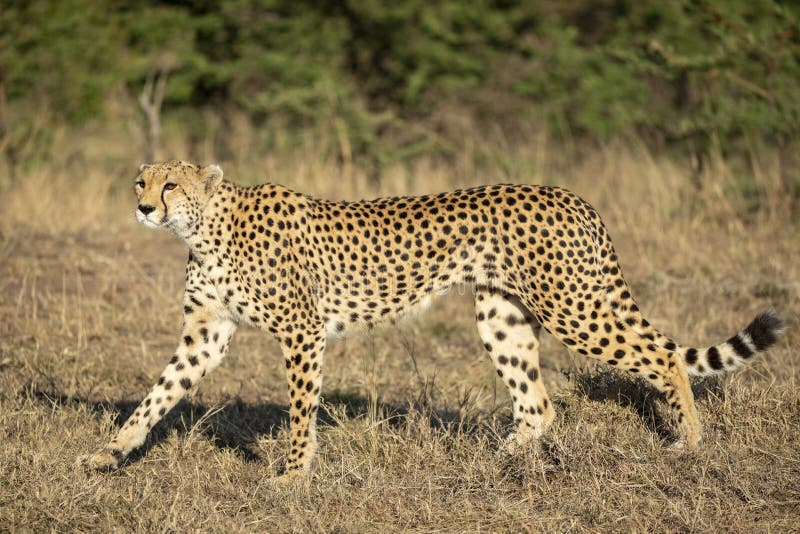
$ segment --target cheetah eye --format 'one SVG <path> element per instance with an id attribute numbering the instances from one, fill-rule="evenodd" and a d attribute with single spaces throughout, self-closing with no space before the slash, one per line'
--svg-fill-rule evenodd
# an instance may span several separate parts
<path id="1" fill-rule="evenodd" d="M 140 188 L 144 188 L 145 184 L 146 183 L 142 180 L 139 180 L 135 182 L 135 186 Z"/>
<path id="2" fill-rule="evenodd" d="M 173 183 L 168 183 L 164 185 L 164 190 L 166 191 L 170 191 L 174 190 L 177 186 L 177 184 Z"/>

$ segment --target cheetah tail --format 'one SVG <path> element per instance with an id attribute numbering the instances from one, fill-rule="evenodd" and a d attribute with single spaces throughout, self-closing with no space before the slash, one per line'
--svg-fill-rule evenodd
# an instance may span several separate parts
<path id="1" fill-rule="evenodd" d="M 770 308 L 756 316 L 749 325 L 726 341 L 704 349 L 698 349 L 679 346 L 674 347 L 675 351 L 683 356 L 688 374 L 695 376 L 709 376 L 735 370 L 743 365 L 754 356 L 764 351 L 776 343 L 785 328 L 783 320 L 775 314 L 774 310 Z"/>

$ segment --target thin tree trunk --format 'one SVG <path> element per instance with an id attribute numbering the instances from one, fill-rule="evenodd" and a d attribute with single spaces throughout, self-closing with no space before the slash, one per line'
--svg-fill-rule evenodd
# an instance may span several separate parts
<path id="1" fill-rule="evenodd" d="M 139 105 L 145 121 L 145 148 L 144 161 L 153 162 L 160 158 L 161 150 L 161 134 L 160 113 L 163 102 L 168 74 L 166 69 L 154 69 L 148 74 L 142 91 L 139 97 Z"/>

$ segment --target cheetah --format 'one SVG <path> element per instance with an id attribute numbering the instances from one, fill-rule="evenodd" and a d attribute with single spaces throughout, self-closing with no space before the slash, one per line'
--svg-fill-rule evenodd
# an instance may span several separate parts
<path id="1" fill-rule="evenodd" d="M 539 330 L 545 329 L 570 350 L 642 377 L 665 395 L 678 426 L 677 446 L 694 449 L 701 440 L 701 427 L 687 375 L 711 375 L 733 370 L 776 343 L 784 324 L 770 309 L 726 341 L 704 349 L 683 347 L 656 330 L 640 313 L 622 273 L 608 233 L 596 210 L 572 192 L 558 187 L 523 185 L 492 185 L 430 195 L 349 202 L 319 200 L 276 184 L 242 187 L 224 179 L 220 167 L 172 161 L 141 166 L 135 179 L 136 219 L 148 227 L 167 229 L 189 245 L 182 327 L 178 347 L 153 388 L 105 448 L 80 460 L 91 469 L 114 469 L 145 440 L 150 429 L 211 371 L 221 364 L 239 324 L 269 331 L 281 345 L 289 388 L 290 449 L 282 476 L 290 478 L 309 470 L 317 446 L 315 423 L 319 405 L 326 340 L 395 320 L 457 284 L 472 285 L 478 334 L 512 400 L 514 427 L 507 443 L 512 452 L 544 434 L 556 414 L 544 387 L 539 365 Z"/>

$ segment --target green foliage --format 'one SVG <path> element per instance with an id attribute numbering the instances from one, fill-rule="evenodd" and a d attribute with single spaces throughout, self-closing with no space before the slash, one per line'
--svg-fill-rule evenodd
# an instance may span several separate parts
<path id="1" fill-rule="evenodd" d="M 446 116 L 468 117 L 479 124 L 509 126 L 534 121 L 546 125 L 556 136 L 602 140 L 635 132 L 658 144 L 690 140 L 701 148 L 713 137 L 732 147 L 749 136 L 762 136 L 786 147 L 800 131 L 800 30 L 797 4 L 772 0 L 695 1 L 581 0 L 561 3 L 502 0 L 459 1 L 297 0 L 180 0 L 8 1 L 0 12 L 0 78 L 10 104 L 28 114 L 47 112 L 75 124 L 102 115 L 113 88 L 122 86 L 135 96 L 149 72 L 169 71 L 164 118 L 185 121 L 194 110 L 224 115 L 233 110 L 246 114 L 259 129 L 325 130 L 351 147 L 354 156 L 367 156 L 377 163 L 448 147 Z"/>
<path id="2" fill-rule="evenodd" d="M 0 15 L 0 80 L 5 82 L 8 99 L 12 102 L 21 100 L 40 104 L 46 101 L 52 109 L 58 110 L 70 121 L 81 121 L 102 110 L 109 89 L 115 78 L 111 68 L 113 64 L 115 39 L 113 28 L 109 27 L 101 9 L 97 8 L 94 3 L 84 0 L 67 0 L 60 2 L 5 2 Z"/>

